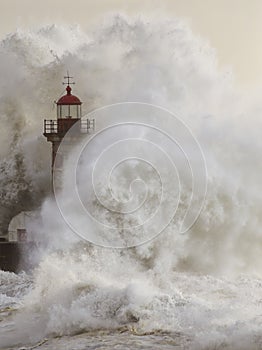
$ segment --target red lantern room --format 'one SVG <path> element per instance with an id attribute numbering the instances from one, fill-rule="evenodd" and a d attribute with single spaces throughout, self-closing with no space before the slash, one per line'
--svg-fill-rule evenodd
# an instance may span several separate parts
<path id="1" fill-rule="evenodd" d="M 77 119 L 81 118 L 81 106 L 82 102 L 79 99 L 79 98 L 71 94 L 72 89 L 68 84 L 66 89 L 67 93 L 67 94 L 63 96 L 56 102 L 57 106 L 57 118 L 77 118 Z"/>
<path id="2" fill-rule="evenodd" d="M 74 82 L 70 82 L 71 76 L 70 78 L 69 74 L 64 78 L 68 80 L 67 83 L 62 83 L 67 85 L 66 94 L 63 96 L 56 102 L 57 106 L 57 128 L 59 133 L 65 134 L 72 126 L 74 124 L 81 119 L 82 115 L 81 108 L 82 103 L 79 98 L 71 93 L 72 90 L 70 86 L 71 84 L 75 84 Z"/>

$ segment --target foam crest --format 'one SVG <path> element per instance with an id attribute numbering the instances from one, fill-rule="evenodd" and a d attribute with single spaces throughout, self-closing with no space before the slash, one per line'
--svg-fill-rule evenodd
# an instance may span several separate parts
<path id="1" fill-rule="evenodd" d="M 0 51 L 3 61 L 0 70 L 2 88 L 0 110 L 1 163 L 0 168 L 1 222 L 3 233 L 11 216 L 23 209 L 33 209 L 40 206 L 43 225 L 35 228 L 36 236 L 43 244 L 41 263 L 34 276 L 34 288 L 23 301 L 23 306 L 14 321 L 17 337 L 12 343 L 35 341 L 45 336 L 71 334 L 86 330 L 101 328 L 137 327 L 141 332 L 159 329 L 170 331 L 178 330 L 192 337 L 192 328 L 196 339 L 196 347 L 223 345 L 229 334 L 233 343 L 243 347 L 243 333 L 248 343 L 256 336 L 261 305 L 260 299 L 262 266 L 261 251 L 262 198 L 260 173 L 261 165 L 260 153 L 262 146 L 259 117 L 260 103 L 250 106 L 243 96 L 233 91 L 232 82 L 227 74 L 218 70 L 214 52 L 203 41 L 195 38 L 187 27 L 179 21 L 147 21 L 116 16 L 88 36 L 79 29 L 53 26 L 33 32 L 18 32 L 2 41 Z M 58 83 L 67 69 L 74 74 L 77 84 L 74 91 L 85 103 L 85 112 L 114 103 L 135 101 L 158 105 L 178 114 L 202 146 L 208 171 L 208 189 L 201 214 L 195 224 L 185 234 L 180 234 L 179 227 L 190 199 L 192 187 L 185 179 L 176 217 L 156 239 L 138 247 L 124 250 L 100 248 L 84 243 L 74 236 L 59 214 L 52 199 L 48 198 L 50 149 L 41 134 L 43 119 L 56 115 L 51 102 L 63 92 Z M 111 178 L 113 192 L 109 193 L 103 186 L 103 177 L 96 177 L 101 202 L 96 205 L 96 214 L 109 222 L 112 218 L 102 215 L 102 204 L 112 204 L 111 193 L 118 200 L 126 200 L 131 192 L 152 200 L 157 179 L 147 167 L 139 169 L 148 188 L 132 188 L 134 164 L 117 168 L 116 176 Z M 92 225 L 85 225 L 86 234 L 97 237 L 98 233 Z M 163 166 L 163 158 L 155 156 L 155 168 Z M 166 183 L 171 185 L 174 178 L 168 170 Z M 2 346 L 11 342 L 1 334 Z M 128 210 L 142 203 L 133 201 Z M 110 232 L 104 230 L 105 238 L 111 238 Z M 172 152 L 172 147 L 166 142 L 165 147 Z M 102 140 L 97 141 L 98 147 L 105 144 Z M 250 278 L 238 276 L 245 272 Z M 78 212 L 71 208 L 77 220 Z"/>

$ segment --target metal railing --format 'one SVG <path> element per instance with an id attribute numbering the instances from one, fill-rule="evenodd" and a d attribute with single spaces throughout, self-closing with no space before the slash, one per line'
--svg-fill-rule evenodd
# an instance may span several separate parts
<path id="1" fill-rule="evenodd" d="M 58 129 L 58 124 L 57 120 L 46 120 L 45 118 L 44 123 L 44 133 L 47 134 L 57 133 Z"/>
<path id="2" fill-rule="evenodd" d="M 44 134 L 57 134 L 61 132 L 59 122 L 58 124 L 58 120 L 46 120 L 45 118 L 44 123 Z M 89 133 L 95 130 L 95 120 L 93 119 L 84 119 L 80 121 L 80 133 Z M 70 127 L 66 127 L 64 131 L 68 131 L 74 124 L 73 122 L 72 125 Z"/>
<path id="3" fill-rule="evenodd" d="M 80 123 L 80 129 L 81 133 L 89 133 L 95 130 L 95 119 L 82 119 Z"/>

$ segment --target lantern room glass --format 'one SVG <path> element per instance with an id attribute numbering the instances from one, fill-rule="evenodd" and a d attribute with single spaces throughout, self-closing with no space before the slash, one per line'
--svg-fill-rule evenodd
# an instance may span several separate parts
<path id="1" fill-rule="evenodd" d="M 81 118 L 81 105 L 57 105 L 57 117 L 58 119 L 65 118 Z"/>

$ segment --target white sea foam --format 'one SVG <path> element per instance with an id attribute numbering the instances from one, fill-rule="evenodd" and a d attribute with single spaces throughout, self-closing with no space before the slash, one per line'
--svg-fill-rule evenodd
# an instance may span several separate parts
<path id="1" fill-rule="evenodd" d="M 10 217 L 10 207 L 16 207 L 19 196 L 26 189 L 31 202 L 42 200 L 48 186 L 50 147 L 41 135 L 43 119 L 55 116 L 51 102 L 63 92 L 59 82 L 67 69 L 74 74 L 77 84 L 74 91 L 85 103 L 85 112 L 105 105 L 125 101 L 139 101 L 161 106 L 181 116 L 202 146 L 206 158 L 208 174 L 208 190 L 203 210 L 196 224 L 185 234 L 179 234 L 178 221 L 173 221 L 158 238 L 137 248 L 122 250 L 97 247 L 84 243 L 70 231 L 61 218 L 52 199 L 45 199 L 41 209 L 44 227 L 36 227 L 37 239 L 45 243 L 41 256 L 42 261 L 34 273 L 34 287 L 23 300 L 23 306 L 13 318 L 13 331 L 8 333 L 1 330 L 0 345 L 5 346 L 16 343 L 25 344 L 52 335 L 72 334 L 93 329 L 117 329 L 126 325 L 130 330 L 134 327 L 141 333 L 154 330 L 184 333 L 193 348 L 214 347 L 244 349 L 259 349 L 261 341 L 260 323 L 261 307 L 261 280 L 262 268 L 260 236 L 262 199 L 260 184 L 261 161 L 259 157 L 262 143 L 260 135 L 259 103 L 234 91 L 229 75 L 218 70 L 214 53 L 203 41 L 196 39 L 185 25 L 176 20 L 162 22 L 129 19 L 122 16 L 115 16 L 103 27 L 88 35 L 77 28 L 45 27 L 36 32 L 18 31 L 1 42 L 1 122 L 1 158 L 8 172 L 1 171 L 1 176 L 6 189 L 0 188 L 4 217 Z M 114 181 L 118 196 L 125 198 L 126 182 Z M 22 172 L 15 162 L 17 153 L 23 156 L 23 175 L 17 183 L 17 174 Z M 182 199 L 186 200 L 190 190 L 185 187 Z M 149 190 L 154 191 L 154 182 L 148 182 Z M 131 171 L 128 167 L 119 174 Z"/>

